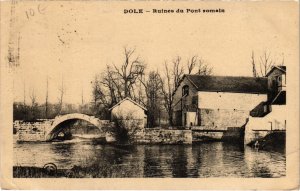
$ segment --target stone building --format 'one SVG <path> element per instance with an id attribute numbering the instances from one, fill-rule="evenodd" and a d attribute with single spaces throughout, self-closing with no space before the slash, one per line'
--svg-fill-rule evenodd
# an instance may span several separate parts
<path id="1" fill-rule="evenodd" d="M 184 75 L 179 85 L 173 94 L 173 107 L 174 109 L 173 114 L 174 124 L 177 126 L 182 126 L 187 127 L 196 126 L 211 130 L 226 130 L 230 127 L 240 127 L 245 124 L 251 110 L 262 102 L 266 102 L 268 97 L 268 78 L 241 77 L 225 76 L 212 76 L 190 75 Z"/>
<path id="2" fill-rule="evenodd" d="M 111 119 L 112 121 L 116 119 L 121 120 L 133 120 L 137 122 L 138 122 L 141 127 L 146 127 L 147 125 L 147 113 L 146 115 L 147 110 L 145 107 L 138 103 L 127 97 L 119 102 L 111 108 L 110 107 L 111 115 Z"/>

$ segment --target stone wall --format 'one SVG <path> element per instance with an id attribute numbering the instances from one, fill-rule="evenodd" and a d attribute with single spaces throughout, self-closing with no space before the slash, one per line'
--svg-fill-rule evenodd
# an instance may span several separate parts
<path id="1" fill-rule="evenodd" d="M 138 133 L 137 134 L 135 139 L 137 143 L 156 144 L 160 143 L 161 144 L 192 144 L 192 131 L 190 130 L 173 130 L 169 129 L 153 128 L 147 128 L 145 129 L 144 129 Z"/>
<path id="2" fill-rule="evenodd" d="M 18 128 L 17 137 L 18 135 L 18 141 L 45 141 L 45 135 L 46 129 L 50 126 L 51 126 L 52 121 L 47 121 L 29 122 L 23 122 L 17 121 L 19 122 L 14 123 L 14 127 Z"/>
<path id="3" fill-rule="evenodd" d="M 227 130 L 201 130 L 201 127 L 197 127 L 199 128 L 192 128 L 192 130 L 193 142 L 218 141 L 235 142 L 239 141 L 243 141 L 244 137 L 244 127 L 228 127 Z M 205 127 L 202 127 L 202 129 L 205 129 Z"/>
<path id="4" fill-rule="evenodd" d="M 193 142 L 197 142 L 214 141 L 221 141 L 223 136 L 223 132 L 201 131 L 194 131 L 192 132 Z"/>
<path id="5" fill-rule="evenodd" d="M 201 126 L 205 126 L 205 129 L 218 130 L 227 130 L 228 127 L 239 127 L 243 126 L 246 122 L 246 120 L 249 116 L 249 111 L 242 110 L 238 110 L 230 109 L 232 110 L 226 109 L 200 109 L 200 117 L 199 121 Z"/>

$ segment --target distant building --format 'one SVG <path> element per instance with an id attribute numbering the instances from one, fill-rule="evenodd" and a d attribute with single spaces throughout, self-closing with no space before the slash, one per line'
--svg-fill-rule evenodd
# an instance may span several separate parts
<path id="1" fill-rule="evenodd" d="M 147 123 L 147 117 L 146 113 L 147 109 L 145 107 L 138 103 L 127 97 L 119 102 L 111 108 L 110 107 L 111 115 L 111 120 L 117 119 L 126 120 L 134 120 L 139 121 L 141 126 L 144 127 L 146 127 Z"/>
<path id="2" fill-rule="evenodd" d="M 193 126 L 201 126 L 206 128 L 204 129 L 219 130 L 225 130 L 229 127 L 240 127 L 245 124 L 251 110 L 260 103 L 267 101 L 268 93 L 268 79 L 266 78 L 243 77 L 223 76 L 212 76 L 190 75 L 184 75 L 179 85 L 173 95 L 173 117 L 175 125 L 188 127 Z"/>

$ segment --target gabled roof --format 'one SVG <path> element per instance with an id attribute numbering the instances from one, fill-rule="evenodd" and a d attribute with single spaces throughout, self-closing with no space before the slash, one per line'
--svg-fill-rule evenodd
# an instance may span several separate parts
<path id="1" fill-rule="evenodd" d="M 191 82 L 198 92 L 199 91 L 224 92 L 246 93 L 267 93 L 268 91 L 268 79 L 263 77 L 251 77 L 229 76 L 214 76 L 192 75 L 185 75 L 182 80 L 185 78 Z"/>
<path id="2" fill-rule="evenodd" d="M 286 66 L 273 66 L 271 70 L 266 74 L 267 78 L 275 69 L 277 69 L 283 72 L 284 73 L 286 73 Z"/>
<path id="3" fill-rule="evenodd" d="M 111 110 L 122 103 L 127 100 L 131 102 L 139 107 L 144 110 L 147 111 L 147 109 L 145 107 L 131 99 L 132 98 L 127 97 L 125 98 L 124 99 L 120 101 L 108 110 Z"/>

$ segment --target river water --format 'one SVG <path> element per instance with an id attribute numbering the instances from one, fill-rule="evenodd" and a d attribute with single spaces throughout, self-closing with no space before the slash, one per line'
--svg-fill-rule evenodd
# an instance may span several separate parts
<path id="1" fill-rule="evenodd" d="M 284 152 L 281 152 L 256 150 L 252 148 L 219 142 L 204 143 L 195 145 L 151 145 L 119 146 L 96 144 L 94 141 L 78 138 L 69 141 L 46 143 L 20 143 L 14 142 L 14 166 L 26 166 L 43 167 L 43 165 L 50 162 L 56 164 L 59 169 L 70 169 L 75 166 L 87 166 L 97 164 L 103 164 L 116 167 L 118 171 L 113 177 L 212 177 L 281 177 L 285 176 L 286 159 Z"/>

